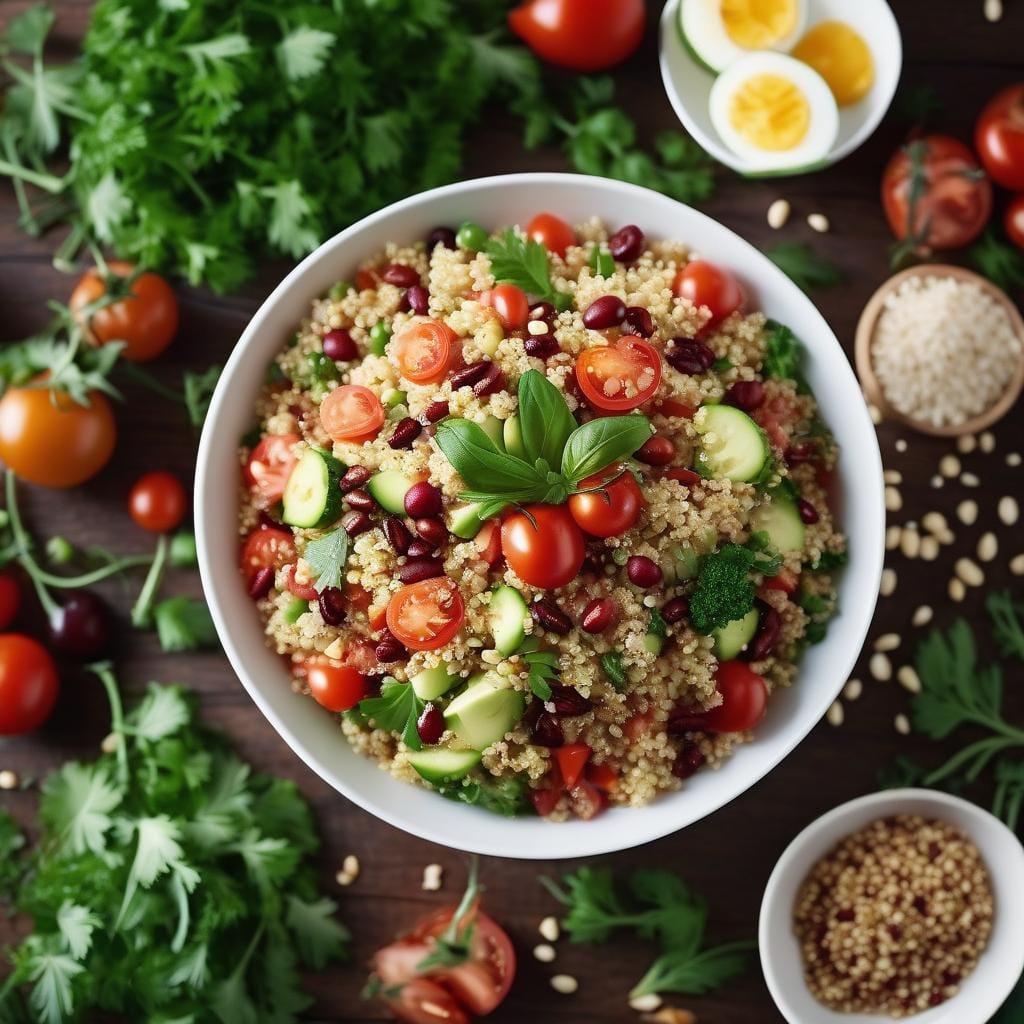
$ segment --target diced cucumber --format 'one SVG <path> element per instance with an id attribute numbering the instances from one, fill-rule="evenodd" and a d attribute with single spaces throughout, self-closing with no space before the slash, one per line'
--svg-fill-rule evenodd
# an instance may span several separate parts
<path id="1" fill-rule="evenodd" d="M 407 395 L 404 390 L 393 388 L 382 395 L 382 404 L 387 409 L 392 409 L 406 403 Z"/>
<path id="2" fill-rule="evenodd" d="M 408 408 L 404 403 L 399 403 L 386 409 L 386 418 L 389 422 L 396 423 L 408 417 L 410 413 Z"/>
<path id="3" fill-rule="evenodd" d="M 741 618 L 728 622 L 724 627 L 716 628 L 712 633 L 715 642 L 714 653 L 719 660 L 726 661 L 736 658 L 752 640 L 757 630 L 759 619 L 758 611 L 752 608 L 748 613 Z"/>
<path id="4" fill-rule="evenodd" d="M 443 748 L 437 748 L 408 753 L 408 761 L 421 777 L 429 782 L 438 783 L 460 779 L 469 773 L 481 761 L 481 753 L 476 750 L 455 750 Z"/>
<path id="5" fill-rule="evenodd" d="M 495 648 L 500 654 L 507 657 L 521 645 L 525 637 L 524 621 L 530 615 L 527 605 L 521 594 L 512 587 L 502 585 L 494 588 L 489 607 L 489 620 Z"/>
<path id="6" fill-rule="evenodd" d="M 753 510 L 750 521 L 751 529 L 767 533 L 772 545 L 782 554 L 802 551 L 804 543 L 805 527 L 799 515 L 795 501 L 778 487 L 770 492 L 766 501 Z"/>
<path id="7" fill-rule="evenodd" d="M 741 482 L 755 481 L 763 472 L 770 458 L 770 450 L 763 431 L 746 413 L 732 406 L 722 405 L 703 405 L 693 418 L 693 425 L 701 436 L 701 447 L 697 457 L 697 468 L 703 475 Z"/>
<path id="8" fill-rule="evenodd" d="M 503 436 L 503 421 L 497 417 L 489 414 L 480 425 L 499 452 L 505 452 L 505 447 Z"/>
<path id="9" fill-rule="evenodd" d="M 435 667 L 422 670 L 411 677 L 410 683 L 415 693 L 422 701 L 433 701 L 446 693 L 460 681 L 460 676 L 450 673 L 448 664 L 442 664 Z"/>
<path id="10" fill-rule="evenodd" d="M 302 528 L 321 528 L 333 524 L 341 514 L 342 498 L 339 482 L 346 469 L 345 465 L 321 449 L 309 448 L 301 454 L 287 481 L 282 500 L 284 523 Z"/>
<path id="11" fill-rule="evenodd" d="M 682 546 L 675 549 L 674 556 L 674 564 L 676 579 L 680 581 L 695 578 L 699 572 L 701 561 L 700 555 L 690 546 Z"/>
<path id="12" fill-rule="evenodd" d="M 293 596 L 283 612 L 283 617 L 288 624 L 294 624 L 301 616 L 309 610 L 309 602 L 298 597 Z"/>
<path id="13" fill-rule="evenodd" d="M 657 656 L 661 654 L 664 646 L 665 638 L 657 633 L 647 632 L 642 639 L 642 645 L 646 651 Z"/>
<path id="14" fill-rule="evenodd" d="M 464 540 L 469 540 L 475 537 L 482 527 L 483 521 L 478 517 L 479 503 L 472 502 L 455 509 L 450 514 L 449 529 L 456 536 Z"/>
<path id="15" fill-rule="evenodd" d="M 518 414 L 514 414 L 503 422 L 503 438 L 505 449 L 508 454 L 525 460 L 526 453 L 522 438 L 521 423 Z"/>
<path id="16" fill-rule="evenodd" d="M 404 515 L 404 499 L 407 492 L 413 485 L 413 481 L 400 472 L 393 470 L 386 470 L 377 473 L 367 482 L 366 488 L 372 497 L 387 511 L 397 515 Z"/>
<path id="17" fill-rule="evenodd" d="M 487 672 L 471 679 L 466 689 L 452 700 L 445 712 L 445 723 L 456 735 L 461 743 L 475 750 L 483 750 L 502 739 L 519 721 L 525 710 L 525 699 L 521 692 L 512 688 L 506 680 L 495 672 Z"/>

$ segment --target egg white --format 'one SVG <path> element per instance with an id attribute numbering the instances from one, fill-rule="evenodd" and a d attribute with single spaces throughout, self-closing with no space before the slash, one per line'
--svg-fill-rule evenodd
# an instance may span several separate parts
<path id="1" fill-rule="evenodd" d="M 680 0 L 679 24 L 684 42 L 700 63 L 713 72 L 721 72 L 737 60 L 752 52 L 736 44 L 726 30 L 721 14 L 721 0 Z M 804 33 L 808 18 L 807 0 L 797 0 L 797 19 L 793 31 L 781 39 L 771 47 L 772 51 L 786 52 L 795 46 Z"/>

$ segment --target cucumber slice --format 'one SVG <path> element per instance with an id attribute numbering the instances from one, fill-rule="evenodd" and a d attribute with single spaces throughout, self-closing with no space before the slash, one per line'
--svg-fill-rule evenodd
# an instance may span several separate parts
<path id="1" fill-rule="evenodd" d="M 382 396 L 382 403 L 385 409 L 392 409 L 400 406 L 404 407 L 407 400 L 407 392 L 394 388 Z"/>
<path id="2" fill-rule="evenodd" d="M 346 469 L 345 465 L 321 449 L 309 448 L 301 454 L 287 481 L 282 500 L 282 518 L 285 523 L 302 528 L 321 528 L 333 524 L 341 514 L 342 498 L 339 482 Z"/>
<path id="3" fill-rule="evenodd" d="M 447 664 L 442 664 L 436 667 L 422 670 L 410 679 L 410 683 L 415 693 L 421 700 L 432 701 L 447 693 L 460 679 L 459 675 L 451 674 Z"/>
<path id="4" fill-rule="evenodd" d="M 475 750 L 483 750 L 502 739 L 519 721 L 525 710 L 525 699 L 521 692 L 512 688 L 497 672 L 486 672 L 470 680 L 466 689 L 452 700 L 445 712 L 446 726 L 455 733 L 460 742 Z"/>
<path id="5" fill-rule="evenodd" d="M 701 436 L 701 448 L 697 457 L 697 468 L 703 475 L 741 482 L 755 481 L 763 472 L 770 458 L 770 450 L 763 431 L 746 413 L 732 406 L 720 405 L 703 405 L 693 418 L 693 425 Z"/>
<path id="6" fill-rule="evenodd" d="M 499 452 L 505 452 L 505 447 L 503 436 L 503 421 L 492 415 L 488 415 L 480 425 Z"/>
<path id="7" fill-rule="evenodd" d="M 305 613 L 309 611 L 309 602 L 297 597 L 292 597 L 289 603 L 285 608 L 283 614 L 285 621 L 289 624 L 293 624 Z"/>
<path id="8" fill-rule="evenodd" d="M 695 578 L 699 572 L 701 563 L 701 556 L 691 546 L 679 546 L 674 553 L 674 566 L 676 579 L 680 581 Z"/>
<path id="9" fill-rule="evenodd" d="M 521 594 L 513 588 L 502 584 L 494 589 L 489 607 L 489 620 L 495 647 L 498 653 L 506 657 L 512 654 L 522 643 L 525 637 L 524 620 L 530 615 L 527 605 Z"/>
<path id="10" fill-rule="evenodd" d="M 503 422 L 503 439 L 505 449 L 509 455 L 525 460 L 526 453 L 522 438 L 521 423 L 518 414 L 514 414 Z"/>
<path id="11" fill-rule="evenodd" d="M 450 513 L 449 528 L 454 535 L 464 540 L 469 540 L 475 537 L 484 523 L 478 516 L 479 503 L 473 502 L 455 509 Z"/>
<path id="12" fill-rule="evenodd" d="M 372 497 L 387 511 L 397 515 L 405 515 L 404 500 L 405 495 L 414 482 L 400 472 L 392 470 L 377 472 L 366 484 L 366 488 Z"/>
<path id="13" fill-rule="evenodd" d="M 481 760 L 481 752 L 474 750 L 455 750 L 440 748 L 408 753 L 408 761 L 421 777 L 429 782 L 438 783 L 460 779 L 469 773 Z"/>
<path id="14" fill-rule="evenodd" d="M 756 633 L 759 621 L 759 615 L 757 609 L 751 609 L 746 615 L 741 618 L 728 622 L 724 627 L 716 628 L 712 633 L 715 642 L 714 653 L 719 660 L 724 661 L 735 659 L 751 641 Z"/>
<path id="15" fill-rule="evenodd" d="M 775 489 L 768 494 L 770 499 L 754 509 L 750 521 L 751 530 L 767 532 L 772 545 L 782 554 L 802 551 L 804 545 L 805 527 L 800 517 L 795 503 L 791 497 L 780 489 Z"/>

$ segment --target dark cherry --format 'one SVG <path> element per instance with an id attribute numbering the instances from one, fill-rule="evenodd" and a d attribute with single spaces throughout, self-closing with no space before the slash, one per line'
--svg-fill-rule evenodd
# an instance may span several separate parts
<path id="1" fill-rule="evenodd" d="M 84 590 L 71 592 L 49 618 L 49 633 L 53 645 L 60 653 L 76 658 L 92 658 L 101 654 L 107 647 L 110 636 L 110 617 L 106 603 L 96 595 Z M 271 583 L 273 579 L 273 570 L 271 570 Z"/>
<path id="2" fill-rule="evenodd" d="M 564 735 L 561 725 L 555 716 L 543 710 L 538 716 L 532 728 L 532 739 L 538 745 L 550 748 L 561 747 L 564 743 Z"/>

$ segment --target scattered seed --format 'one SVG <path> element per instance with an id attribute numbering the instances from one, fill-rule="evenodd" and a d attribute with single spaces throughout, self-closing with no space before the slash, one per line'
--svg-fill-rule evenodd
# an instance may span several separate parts
<path id="1" fill-rule="evenodd" d="M 921 627 L 928 624 L 933 619 L 933 609 L 928 605 L 921 605 L 915 611 L 912 618 L 912 624 L 916 627 Z"/>
<path id="2" fill-rule="evenodd" d="M 902 735 L 908 735 L 911 730 L 910 722 L 906 714 L 900 713 L 894 718 L 894 727 L 897 732 Z"/>
<path id="3" fill-rule="evenodd" d="M 840 701 L 834 701 L 827 710 L 826 716 L 828 723 L 834 727 L 838 727 L 842 725 L 844 720 L 844 710 Z"/>
<path id="4" fill-rule="evenodd" d="M 962 454 L 968 454 L 974 451 L 977 446 L 977 437 L 973 434 L 960 435 L 956 442 L 957 450 Z"/>
<path id="5" fill-rule="evenodd" d="M 977 556 L 980 561 L 985 562 L 990 562 L 994 560 L 998 553 L 998 541 L 994 532 L 988 531 L 979 539 L 977 547 Z"/>
<path id="6" fill-rule="evenodd" d="M 940 473 L 947 478 L 954 478 L 960 474 L 962 469 L 960 460 L 956 455 L 950 454 L 946 454 L 940 461 L 938 467 Z"/>
<path id="7" fill-rule="evenodd" d="M 1007 454 L 1005 460 L 1007 465 L 1013 467 L 1021 466 L 1022 460 L 1022 455 L 1018 452 L 1012 452 Z"/>
<path id="8" fill-rule="evenodd" d="M 920 552 L 921 540 L 920 534 L 916 530 L 904 529 L 901 538 L 900 550 L 904 556 L 910 559 L 917 558 Z"/>
<path id="9" fill-rule="evenodd" d="M 541 921 L 537 931 L 547 942 L 552 943 L 558 941 L 560 934 L 560 926 L 558 920 L 552 916 L 548 916 Z"/>
<path id="10" fill-rule="evenodd" d="M 789 219 L 791 211 L 791 205 L 785 198 L 780 198 L 772 202 L 767 211 L 767 222 L 770 227 L 777 230 L 783 227 Z"/>
<path id="11" fill-rule="evenodd" d="M 932 511 L 927 513 L 922 517 L 921 524 L 929 533 L 939 536 L 949 531 L 949 527 L 946 518 L 941 512 L 936 511 Z"/>
<path id="12" fill-rule="evenodd" d="M 898 649 L 901 643 L 901 638 L 899 634 L 891 632 L 880 635 L 874 642 L 874 651 L 885 653 Z"/>
<path id="13" fill-rule="evenodd" d="M 1011 496 L 1004 496 L 999 501 L 997 507 L 998 516 L 1002 523 L 1008 526 L 1015 525 L 1019 518 L 1019 505 L 1017 499 Z"/>
<path id="14" fill-rule="evenodd" d="M 552 977 L 550 980 L 551 987 L 558 993 L 567 995 L 572 994 L 578 991 L 579 984 L 576 978 L 570 975 L 560 974 Z"/>
<path id="15" fill-rule="evenodd" d="M 808 226 L 813 230 L 819 233 L 827 233 L 830 229 L 830 223 L 827 217 L 819 212 L 808 215 L 807 220 Z"/>
<path id="16" fill-rule="evenodd" d="M 20 779 L 16 772 L 9 770 L 2 770 L 0 773 L 0 790 L 15 790 L 20 784 Z"/>
<path id="17" fill-rule="evenodd" d="M 341 869 L 337 873 L 335 877 L 336 881 L 340 886 L 347 887 L 353 884 L 360 874 L 361 866 L 357 857 L 352 854 L 348 854 L 343 860 Z"/>
<path id="18" fill-rule="evenodd" d="M 990 453 L 994 451 L 996 447 L 996 438 L 990 431 L 986 431 L 979 437 L 979 447 L 983 453 Z"/>
<path id="19" fill-rule="evenodd" d="M 940 475 L 937 474 L 931 477 L 931 485 L 934 489 L 938 489 L 944 486 L 944 478 Z"/>
<path id="20" fill-rule="evenodd" d="M 963 486 L 974 488 L 980 486 L 981 480 L 976 474 L 969 472 L 965 472 L 960 475 L 960 481 Z"/>
<path id="21" fill-rule="evenodd" d="M 887 654 L 881 652 L 877 652 L 871 656 L 869 663 L 869 671 L 873 678 L 878 681 L 883 682 L 889 681 L 892 677 L 893 673 L 891 662 Z"/>
<path id="22" fill-rule="evenodd" d="M 890 596 L 895 592 L 898 581 L 896 571 L 891 568 L 887 567 L 882 570 L 880 585 L 880 595 L 886 597 Z"/>
<path id="23" fill-rule="evenodd" d="M 957 577 L 965 584 L 969 586 L 981 586 L 984 582 L 985 576 L 983 570 L 972 560 L 965 557 L 961 557 L 955 562 L 954 569 Z"/>
<path id="24" fill-rule="evenodd" d="M 899 668 L 896 674 L 897 681 L 904 689 L 913 694 L 919 693 L 922 687 L 920 679 L 914 667 L 910 665 L 904 665 Z"/>
<path id="25" fill-rule="evenodd" d="M 481 652 L 481 659 L 486 663 L 493 665 L 499 664 L 503 659 L 501 654 L 497 650 L 491 649 L 486 649 Z"/>
<path id="26" fill-rule="evenodd" d="M 972 499 L 967 499 L 958 503 L 957 510 L 957 515 L 961 522 L 968 526 L 972 525 L 977 521 L 978 515 L 978 503 Z"/>
<path id="27" fill-rule="evenodd" d="M 902 527 L 896 523 L 887 527 L 885 538 L 885 546 L 886 550 L 894 550 L 899 548 L 902 534 Z"/>
<path id="28" fill-rule="evenodd" d="M 548 333 L 548 326 L 543 320 L 533 320 L 528 322 L 527 327 L 528 333 L 533 336 L 540 336 Z"/>
<path id="29" fill-rule="evenodd" d="M 933 536 L 926 536 L 921 539 L 920 550 L 919 554 L 922 559 L 926 561 L 932 561 L 936 560 L 939 554 L 939 542 L 937 538 Z"/>
<path id="30" fill-rule="evenodd" d="M 860 698 L 863 692 L 863 685 L 860 679 L 855 678 L 851 678 L 844 687 L 843 692 L 843 697 L 849 701 L 854 701 Z"/>
<path id="31" fill-rule="evenodd" d="M 908 448 L 908 442 L 904 439 L 900 438 L 895 441 L 894 446 L 895 450 L 900 453 L 905 453 Z"/>
<path id="32" fill-rule="evenodd" d="M 1001 20 L 1003 13 L 1003 5 L 1002 0 L 984 0 L 983 12 L 985 17 L 991 24 Z"/>
<path id="33" fill-rule="evenodd" d="M 868 407 L 869 417 L 874 425 L 880 425 L 884 419 L 883 413 L 879 407 L 872 403 L 868 403 Z"/>
<path id="34" fill-rule="evenodd" d="M 117 733 L 112 732 L 105 736 L 100 746 L 102 752 L 106 754 L 112 754 L 116 753 L 120 741 Z"/>
<path id="35" fill-rule="evenodd" d="M 902 497 L 900 492 L 897 488 L 890 486 L 885 486 L 885 508 L 889 511 L 893 512 L 898 511 L 902 508 Z"/>
<path id="36" fill-rule="evenodd" d="M 534 947 L 533 954 L 536 960 L 543 963 L 550 963 L 554 961 L 557 955 L 555 949 L 551 944 L 543 943 Z"/>
<path id="37" fill-rule="evenodd" d="M 441 889 L 443 876 L 443 869 L 442 865 L 434 863 L 426 866 L 424 870 L 421 887 L 423 891 L 437 891 Z"/>
<path id="38" fill-rule="evenodd" d="M 1009 564 L 1010 571 L 1015 575 L 1020 576 L 1024 575 L 1024 553 L 1020 553 L 1012 558 Z"/>
<path id="39" fill-rule="evenodd" d="M 697 1024 L 697 1017 L 692 1011 L 669 1007 L 665 1007 L 655 1013 L 647 1015 L 642 1019 L 648 1024 Z"/>
<path id="40" fill-rule="evenodd" d="M 890 469 L 886 469 L 883 474 L 884 482 L 891 485 L 898 485 L 902 483 L 903 479 L 902 473 L 898 470 Z"/>
<path id="41" fill-rule="evenodd" d="M 652 1012 L 659 1009 L 662 1004 L 662 998 L 656 993 L 649 993 L 641 996 L 634 997 L 629 1000 L 629 1005 L 631 1009 L 640 1012 Z"/>
<path id="42" fill-rule="evenodd" d="M 949 580 L 947 589 L 948 595 L 951 599 L 957 602 L 962 602 L 966 595 L 966 589 L 964 583 L 959 579 L 954 577 Z"/>

